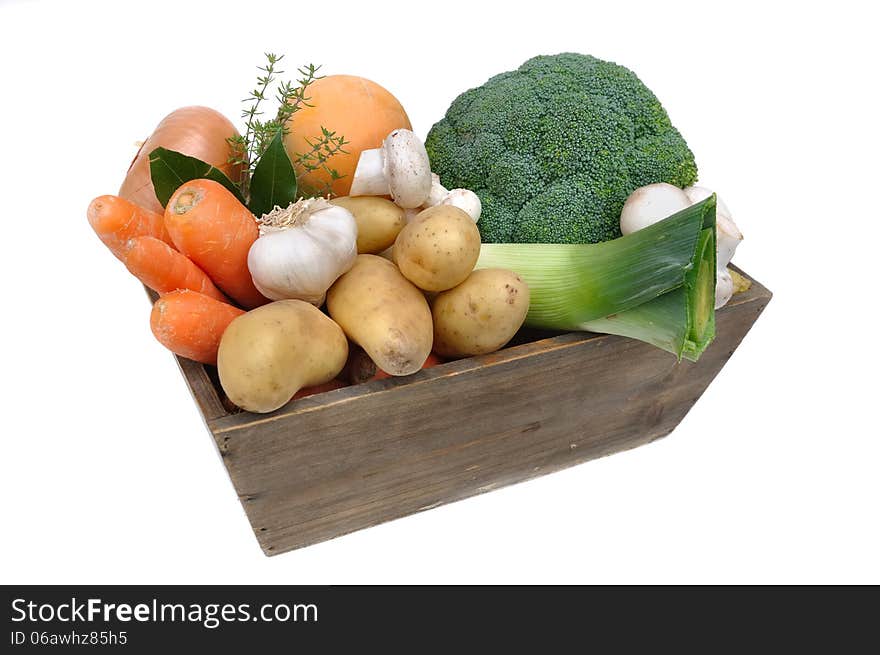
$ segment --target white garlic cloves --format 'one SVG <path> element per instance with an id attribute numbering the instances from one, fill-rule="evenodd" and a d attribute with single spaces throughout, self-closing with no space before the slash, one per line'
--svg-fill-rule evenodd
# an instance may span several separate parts
<path id="1" fill-rule="evenodd" d="M 357 255 L 357 226 L 353 215 L 344 207 L 332 205 L 321 197 L 300 200 L 283 209 L 278 208 L 261 218 L 260 236 L 253 244 L 248 255 L 248 265 L 255 287 L 270 300 L 299 299 L 320 306 L 324 300 L 326 292 L 336 279 L 351 268 Z"/>

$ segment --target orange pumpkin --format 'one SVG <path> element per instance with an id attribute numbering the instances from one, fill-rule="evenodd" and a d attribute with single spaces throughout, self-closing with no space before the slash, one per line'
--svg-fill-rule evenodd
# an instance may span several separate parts
<path id="1" fill-rule="evenodd" d="M 285 146 L 291 157 L 310 149 L 306 139 L 313 140 L 321 136 L 323 127 L 335 132 L 349 142 L 344 148 L 347 152 L 334 155 L 327 163 L 343 177 L 331 183 L 332 193 L 336 196 L 348 195 L 360 153 L 364 150 L 378 148 L 389 133 L 398 128 L 412 129 L 410 121 L 400 102 L 385 88 L 365 78 L 348 75 L 332 75 L 318 80 L 310 85 L 307 92 L 309 106 L 304 106 L 291 117 L 289 124 L 289 132 L 285 138 Z M 301 183 L 313 189 L 322 189 L 332 182 L 326 171 L 317 170 L 310 172 L 298 171 Z"/>

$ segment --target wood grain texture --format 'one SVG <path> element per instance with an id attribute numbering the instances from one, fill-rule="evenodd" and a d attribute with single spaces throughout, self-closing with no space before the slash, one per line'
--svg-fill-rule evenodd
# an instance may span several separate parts
<path id="1" fill-rule="evenodd" d="M 215 440 L 264 553 L 273 555 L 653 441 L 669 433 L 678 424 L 726 362 L 771 298 L 770 292 L 756 281 L 750 290 L 736 297 L 717 314 L 717 338 L 697 363 L 679 362 L 671 355 L 643 343 L 616 336 L 575 333 L 555 335 L 507 348 L 494 354 L 447 363 L 405 378 L 374 381 L 294 401 L 272 414 L 228 413 L 206 367 L 181 360 L 181 367 Z"/>

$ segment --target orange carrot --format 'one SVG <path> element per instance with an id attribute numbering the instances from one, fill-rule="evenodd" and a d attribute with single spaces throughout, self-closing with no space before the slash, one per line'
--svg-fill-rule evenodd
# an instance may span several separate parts
<path id="1" fill-rule="evenodd" d="M 233 306 L 192 290 L 178 290 L 162 296 L 155 302 L 151 314 L 150 323 L 154 335 L 160 343 L 179 356 L 208 364 L 216 364 L 218 350 L 221 338 L 228 325 L 245 312 Z"/>
<path id="2" fill-rule="evenodd" d="M 326 383 L 300 389 L 290 400 L 293 400 L 344 387 L 349 385 L 338 379 L 333 379 Z"/>
<path id="3" fill-rule="evenodd" d="M 252 308 L 269 302 L 256 290 L 247 266 L 248 251 L 259 235 L 256 218 L 228 190 L 218 183 L 207 179 L 197 179 L 182 185 L 172 196 L 167 204 L 164 217 L 166 226 L 177 249 L 186 255 L 210 277 L 217 286 L 231 298 L 245 307 Z"/>
<path id="4" fill-rule="evenodd" d="M 123 250 L 122 259 L 128 270 L 144 284 L 162 295 L 180 289 L 188 289 L 204 294 L 222 302 L 229 301 L 215 286 L 207 275 L 188 258 L 164 242 L 153 237 L 146 236 L 130 239 Z"/>
<path id="5" fill-rule="evenodd" d="M 120 259 L 127 243 L 130 239 L 141 236 L 151 236 L 171 244 L 171 239 L 165 228 L 162 214 L 145 209 L 122 198 L 110 194 L 95 198 L 89 205 L 87 215 L 89 222 L 103 243 Z"/>

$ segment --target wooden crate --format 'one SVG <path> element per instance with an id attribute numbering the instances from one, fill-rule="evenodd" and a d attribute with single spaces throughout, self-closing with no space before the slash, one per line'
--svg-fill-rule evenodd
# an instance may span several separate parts
<path id="1" fill-rule="evenodd" d="M 616 336 L 577 333 L 518 336 L 519 343 L 493 354 L 447 363 L 408 377 L 375 381 L 297 400 L 268 415 L 235 412 L 224 398 L 213 369 L 178 357 L 178 363 L 211 432 L 263 552 L 271 556 L 650 442 L 668 434 L 680 422 L 737 347 L 773 295 L 754 279 L 750 290 L 734 297 L 717 315 L 717 338 L 697 363 L 677 362 L 672 355 L 640 342 Z"/>

